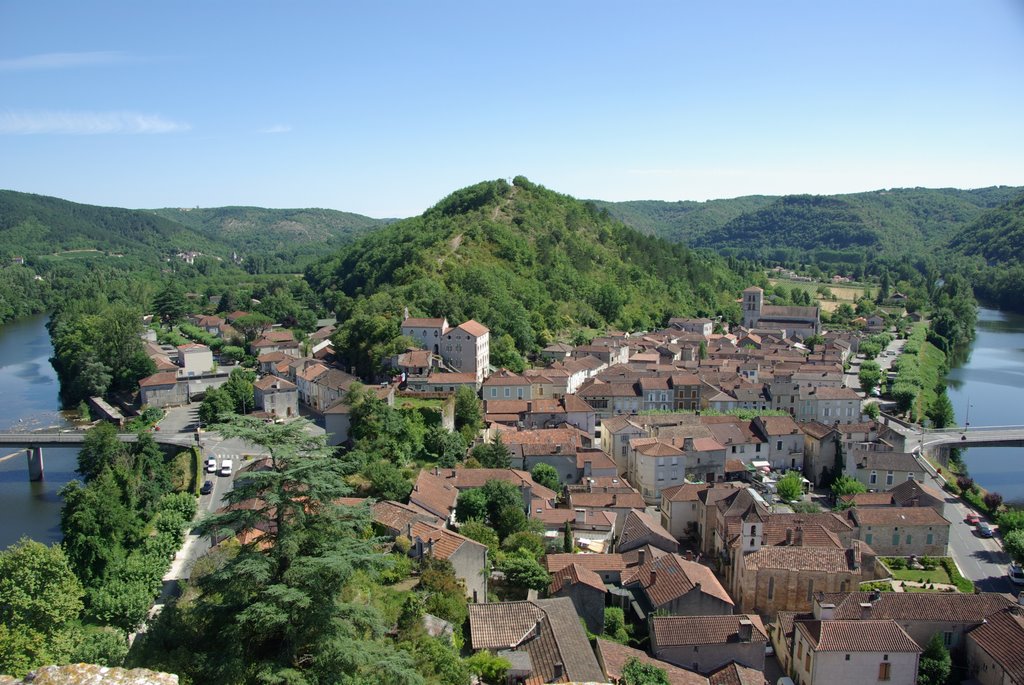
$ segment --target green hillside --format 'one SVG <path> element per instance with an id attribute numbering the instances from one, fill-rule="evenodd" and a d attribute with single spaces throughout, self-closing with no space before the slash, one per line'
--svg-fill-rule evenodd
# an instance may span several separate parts
<path id="1" fill-rule="evenodd" d="M 37 257 L 72 251 L 96 251 L 135 255 L 154 261 L 160 257 L 181 250 L 192 250 L 214 253 L 221 251 L 214 242 L 178 223 L 146 212 L 81 204 L 46 196 L 0 190 L 0 255 L 6 262 L 12 256 Z"/>
<path id="2" fill-rule="evenodd" d="M 982 215 L 956 235 L 950 242 L 951 251 L 968 256 L 981 256 L 990 264 L 1019 264 L 1024 262 L 1024 192 L 1014 199 Z"/>
<path id="3" fill-rule="evenodd" d="M 891 256 L 903 255 L 916 250 L 935 250 L 945 246 L 955 234 L 987 211 L 1007 202 L 1021 192 L 1020 188 L 1001 186 L 973 190 L 912 188 L 883 190 L 844 195 L 818 196 L 800 195 L 777 197 L 754 196 L 700 203 L 647 201 L 602 204 L 614 215 L 639 230 L 674 241 L 762 258 L 783 261 L 811 252 L 811 258 L 800 261 L 814 261 L 815 253 L 826 262 L 848 262 L 865 249 Z"/>
<path id="4" fill-rule="evenodd" d="M 325 209 L 270 209 L 254 207 L 221 207 L 186 209 L 167 208 L 146 211 L 185 226 L 242 253 L 279 251 L 313 243 L 336 247 L 393 221 L 372 218 L 357 214 Z"/>
<path id="5" fill-rule="evenodd" d="M 734 298 L 746 283 L 745 262 L 732 261 L 731 270 L 723 259 L 639 233 L 625 226 L 598 207 L 546 189 L 518 176 L 512 185 L 500 180 L 481 183 L 452 194 L 420 216 L 400 221 L 367 236 L 306 272 L 313 289 L 323 293 L 346 324 L 342 333 L 357 357 L 349 360 L 365 372 L 382 352 L 369 350 L 375 342 L 397 334 L 401 310 L 407 305 L 414 315 L 445 316 L 455 323 L 473 317 L 491 328 L 495 339 L 507 334 L 521 352 L 531 352 L 557 334 L 583 328 L 610 325 L 635 330 L 660 325 L 671 315 L 737 313 Z"/>

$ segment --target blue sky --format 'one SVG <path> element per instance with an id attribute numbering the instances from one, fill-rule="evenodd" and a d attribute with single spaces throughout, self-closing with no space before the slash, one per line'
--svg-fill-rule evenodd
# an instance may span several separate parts
<path id="1" fill-rule="evenodd" d="M 550 188 L 582 198 L 696 200 L 754 194 L 854 192 L 888 187 L 1024 185 L 1024 3 L 1019 0 L 642 2 L 288 2 L 0 2 L 0 187 L 122 207 L 207 206 L 326 207 L 382 217 L 415 215 L 459 187 L 486 179 L 522 174 Z"/>

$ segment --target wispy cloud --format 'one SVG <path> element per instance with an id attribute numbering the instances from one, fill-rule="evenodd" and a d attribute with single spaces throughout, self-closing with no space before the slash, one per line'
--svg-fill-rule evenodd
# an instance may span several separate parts
<path id="1" fill-rule="evenodd" d="M 287 133 L 292 131 L 292 126 L 285 124 L 277 124 L 260 130 L 260 133 L 269 134 L 280 134 Z"/>
<path id="2" fill-rule="evenodd" d="M 188 124 L 169 120 L 157 115 L 123 111 L 100 112 L 34 111 L 0 111 L 0 134 L 16 134 L 20 135 L 41 134 L 84 135 L 111 134 L 157 134 L 187 131 L 191 128 Z"/>
<path id="3" fill-rule="evenodd" d="M 96 51 L 92 52 L 54 53 L 46 53 L 6 59 L 0 59 L 0 72 L 48 70 L 108 65 L 127 61 L 128 57 L 125 53 L 116 51 Z"/>

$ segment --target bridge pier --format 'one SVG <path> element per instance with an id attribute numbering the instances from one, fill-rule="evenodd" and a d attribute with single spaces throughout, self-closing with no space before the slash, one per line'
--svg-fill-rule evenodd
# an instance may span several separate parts
<path id="1" fill-rule="evenodd" d="M 28 461 L 29 479 L 34 482 L 43 480 L 44 466 L 43 455 L 43 451 L 41 447 L 29 447 L 26 451 Z"/>

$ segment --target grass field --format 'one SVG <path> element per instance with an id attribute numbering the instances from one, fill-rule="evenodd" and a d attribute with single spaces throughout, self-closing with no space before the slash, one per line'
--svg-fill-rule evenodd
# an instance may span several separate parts
<path id="1" fill-rule="evenodd" d="M 780 284 L 790 288 L 796 288 L 807 291 L 817 300 L 817 288 L 821 287 L 828 288 L 837 299 L 833 300 L 818 300 L 819 305 L 823 311 L 832 312 L 843 302 L 852 303 L 865 294 L 865 290 L 870 292 L 871 298 L 877 294 L 877 286 L 866 284 L 853 284 L 837 285 L 821 282 L 802 282 L 771 278 L 767 281 L 773 286 Z"/>
<path id="2" fill-rule="evenodd" d="M 891 570 L 891 574 L 894 579 L 900 580 L 929 583 L 953 584 L 947 572 L 941 566 L 931 570 L 921 570 L 907 569 Z"/>

